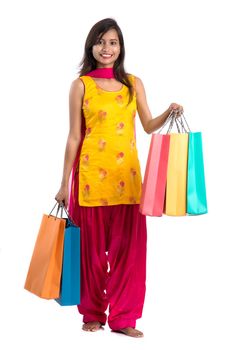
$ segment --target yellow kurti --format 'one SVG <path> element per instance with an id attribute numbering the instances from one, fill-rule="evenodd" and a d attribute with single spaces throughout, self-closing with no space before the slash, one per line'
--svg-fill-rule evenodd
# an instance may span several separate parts
<path id="1" fill-rule="evenodd" d="M 79 164 L 79 205 L 84 206 L 102 206 L 122 204 L 135 204 L 140 203 L 142 181 L 140 165 L 136 146 L 135 131 L 136 99 L 135 86 L 134 89 L 134 97 L 130 104 L 127 106 L 129 95 L 128 89 L 124 84 L 120 91 L 107 91 L 98 86 L 94 79 L 89 76 L 80 76 L 85 86 L 85 93 L 82 107 L 85 120 L 86 129 L 85 136 L 81 149 Z M 135 81 L 134 75 L 128 75 L 134 87 Z"/>

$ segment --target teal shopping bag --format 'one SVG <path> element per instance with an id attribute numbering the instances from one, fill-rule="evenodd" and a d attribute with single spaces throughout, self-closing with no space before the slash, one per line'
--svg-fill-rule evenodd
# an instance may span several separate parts
<path id="1" fill-rule="evenodd" d="M 62 270 L 60 292 L 59 298 L 55 299 L 61 306 L 65 306 L 76 305 L 80 304 L 80 228 L 73 223 L 70 218 L 66 218 L 66 223 L 64 237 L 63 263 Z"/>
<path id="2" fill-rule="evenodd" d="M 187 213 L 194 215 L 204 214 L 208 212 L 207 206 L 206 187 L 205 183 L 204 164 L 203 157 L 202 140 L 202 136 L 201 132 L 189 132 L 188 160 L 187 185 Z"/>
<path id="3" fill-rule="evenodd" d="M 206 188 L 205 181 L 204 164 L 203 157 L 202 136 L 202 132 L 192 132 L 183 113 L 181 117 L 177 118 L 178 124 L 181 128 L 181 132 L 185 132 L 189 134 L 188 150 L 187 173 L 186 198 L 186 213 L 192 215 L 197 215 L 204 214 L 208 212 L 207 205 Z"/>

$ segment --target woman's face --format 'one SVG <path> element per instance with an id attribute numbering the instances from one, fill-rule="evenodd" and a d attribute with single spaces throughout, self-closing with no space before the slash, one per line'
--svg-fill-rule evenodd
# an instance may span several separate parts
<path id="1" fill-rule="evenodd" d="M 113 67 L 114 63 L 117 59 L 120 53 L 120 45 L 118 35 L 116 30 L 114 29 L 109 29 L 111 30 L 107 31 L 97 43 L 97 44 L 92 47 L 92 51 L 93 55 L 97 62 L 97 68 L 104 68 Z"/>

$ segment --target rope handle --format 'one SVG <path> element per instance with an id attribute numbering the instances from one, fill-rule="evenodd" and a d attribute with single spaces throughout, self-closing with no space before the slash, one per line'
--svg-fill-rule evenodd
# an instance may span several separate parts
<path id="1" fill-rule="evenodd" d="M 165 122 L 163 124 L 157 133 L 159 134 L 166 125 L 169 121 L 170 122 L 169 127 L 166 133 L 167 134 L 170 132 L 174 124 L 176 125 L 179 134 L 180 133 L 187 133 L 191 131 L 186 119 L 183 112 L 182 111 L 182 115 L 180 117 L 176 117 L 175 112 L 173 111 L 171 111 Z M 187 130 L 184 124 L 183 120 L 183 118 L 186 124 L 187 128 Z M 181 126 L 181 131 L 180 129 Z"/>
<path id="2" fill-rule="evenodd" d="M 50 212 L 48 216 L 49 217 L 53 211 L 56 206 L 57 204 L 58 206 L 57 211 L 55 217 L 56 220 L 57 218 L 60 207 L 59 203 L 57 201 L 54 206 Z M 61 219 L 62 217 L 62 207 L 61 209 Z"/>
<path id="3" fill-rule="evenodd" d="M 73 225 L 77 227 L 77 225 L 72 219 L 63 202 L 62 201 L 61 207 L 62 205 L 62 211 L 64 208 L 65 213 L 66 212 L 68 219 Z"/>
<path id="4" fill-rule="evenodd" d="M 167 125 L 169 121 L 172 122 L 172 120 L 174 112 L 172 110 L 170 113 L 163 124 L 160 129 L 157 133 L 160 133 L 162 129 L 166 126 L 166 123 Z M 170 126 L 169 127 L 170 129 Z"/>
<path id="5" fill-rule="evenodd" d="M 58 214 L 60 207 L 61 209 L 61 213 L 60 217 L 63 218 L 63 209 L 67 215 L 68 219 L 73 225 L 77 227 L 77 225 L 72 219 L 65 206 L 63 202 L 61 203 L 60 203 L 56 201 L 55 205 L 54 206 L 48 216 L 49 217 L 53 211 L 57 204 L 58 206 L 55 218 L 56 221 Z"/>
<path id="6" fill-rule="evenodd" d="M 186 133 L 191 132 L 191 130 L 183 113 L 182 111 L 182 116 L 181 116 L 177 118 L 179 123 L 180 123 L 182 128 Z M 185 122 L 188 129 L 187 130 L 183 122 L 183 118 Z"/>
<path id="7" fill-rule="evenodd" d="M 177 128 L 178 133 L 181 133 L 177 120 L 177 118 L 173 115 L 168 129 L 167 132 L 167 134 L 170 132 L 173 126 L 173 124 L 175 124 Z"/>

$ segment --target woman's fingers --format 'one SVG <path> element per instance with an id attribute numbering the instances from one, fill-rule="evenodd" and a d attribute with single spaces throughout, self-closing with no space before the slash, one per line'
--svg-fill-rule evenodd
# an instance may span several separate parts
<path id="1" fill-rule="evenodd" d="M 67 207 L 68 205 L 68 201 L 69 193 L 68 188 L 63 187 L 62 186 L 57 194 L 56 193 L 55 199 L 59 204 Z"/>
<path id="2" fill-rule="evenodd" d="M 172 103 L 169 108 L 170 108 L 170 110 L 178 111 L 177 110 L 183 111 L 183 106 L 176 103 Z"/>
<path id="3" fill-rule="evenodd" d="M 172 103 L 169 108 L 170 108 L 170 110 L 174 112 L 176 116 L 176 117 L 181 116 L 181 115 L 183 112 L 183 106 L 176 103 Z"/>

